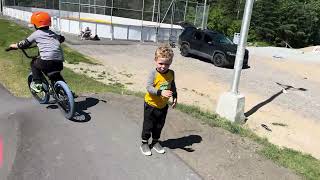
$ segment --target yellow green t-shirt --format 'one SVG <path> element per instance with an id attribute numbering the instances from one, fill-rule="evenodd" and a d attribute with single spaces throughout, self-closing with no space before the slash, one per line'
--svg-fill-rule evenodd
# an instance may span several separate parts
<path id="1" fill-rule="evenodd" d="M 176 98 L 177 96 L 176 88 L 174 78 L 174 71 L 169 69 L 166 73 L 160 73 L 156 70 L 154 69 L 150 74 L 148 78 L 147 85 L 147 92 L 145 96 L 145 102 L 151 106 L 161 109 L 165 107 L 166 106 L 169 99 L 165 97 L 161 96 L 161 90 L 171 90 L 173 93 L 173 98 Z"/>

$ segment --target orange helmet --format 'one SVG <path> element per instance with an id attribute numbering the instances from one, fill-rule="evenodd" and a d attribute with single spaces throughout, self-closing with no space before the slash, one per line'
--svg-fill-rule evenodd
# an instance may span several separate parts
<path id="1" fill-rule="evenodd" d="M 31 24 L 33 24 L 38 28 L 49 26 L 51 26 L 51 19 L 50 15 L 46 12 L 38 11 L 40 12 L 33 12 L 33 13 L 31 17 Z"/>

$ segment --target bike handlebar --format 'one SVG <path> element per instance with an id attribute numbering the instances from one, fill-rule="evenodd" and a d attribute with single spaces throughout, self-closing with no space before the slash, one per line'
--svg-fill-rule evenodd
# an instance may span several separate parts
<path id="1" fill-rule="evenodd" d="M 24 49 L 20 49 L 26 57 L 32 59 L 38 57 L 36 56 L 30 56 L 26 53 L 25 49 L 29 49 L 37 47 L 38 46 L 31 46 L 29 47 Z M 8 51 L 6 52 L 13 50 L 18 50 L 18 49 L 10 47 L 8 48 L 6 48 L 5 51 Z"/>

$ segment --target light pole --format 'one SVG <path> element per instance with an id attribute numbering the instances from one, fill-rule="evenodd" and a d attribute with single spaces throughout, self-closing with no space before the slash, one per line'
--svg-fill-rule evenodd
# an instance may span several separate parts
<path id="1" fill-rule="evenodd" d="M 245 118 L 244 113 L 245 99 L 244 95 L 241 95 L 238 91 L 241 72 L 243 64 L 243 59 L 245 54 L 245 50 L 247 39 L 251 18 L 254 0 L 247 0 L 246 3 L 242 23 L 240 35 L 240 41 L 238 45 L 235 62 L 234 69 L 233 80 L 230 92 L 225 93 L 220 96 L 218 103 L 216 112 L 221 116 L 226 118 L 234 122 L 242 122 Z"/>

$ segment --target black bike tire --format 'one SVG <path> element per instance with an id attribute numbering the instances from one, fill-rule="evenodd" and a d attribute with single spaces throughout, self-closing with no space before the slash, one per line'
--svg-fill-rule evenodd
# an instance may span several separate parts
<path id="1" fill-rule="evenodd" d="M 70 89 L 66 83 L 62 81 L 57 81 L 54 85 L 54 89 L 56 93 L 56 95 L 59 95 L 59 89 L 57 88 L 61 88 L 64 92 L 64 95 L 67 100 L 68 100 L 69 110 L 70 111 L 66 111 L 59 101 L 58 99 L 57 99 L 57 103 L 60 109 L 64 115 L 67 119 L 72 119 L 75 111 L 75 107 L 74 98 Z M 57 98 L 58 98 L 59 97 L 55 97 Z"/>

